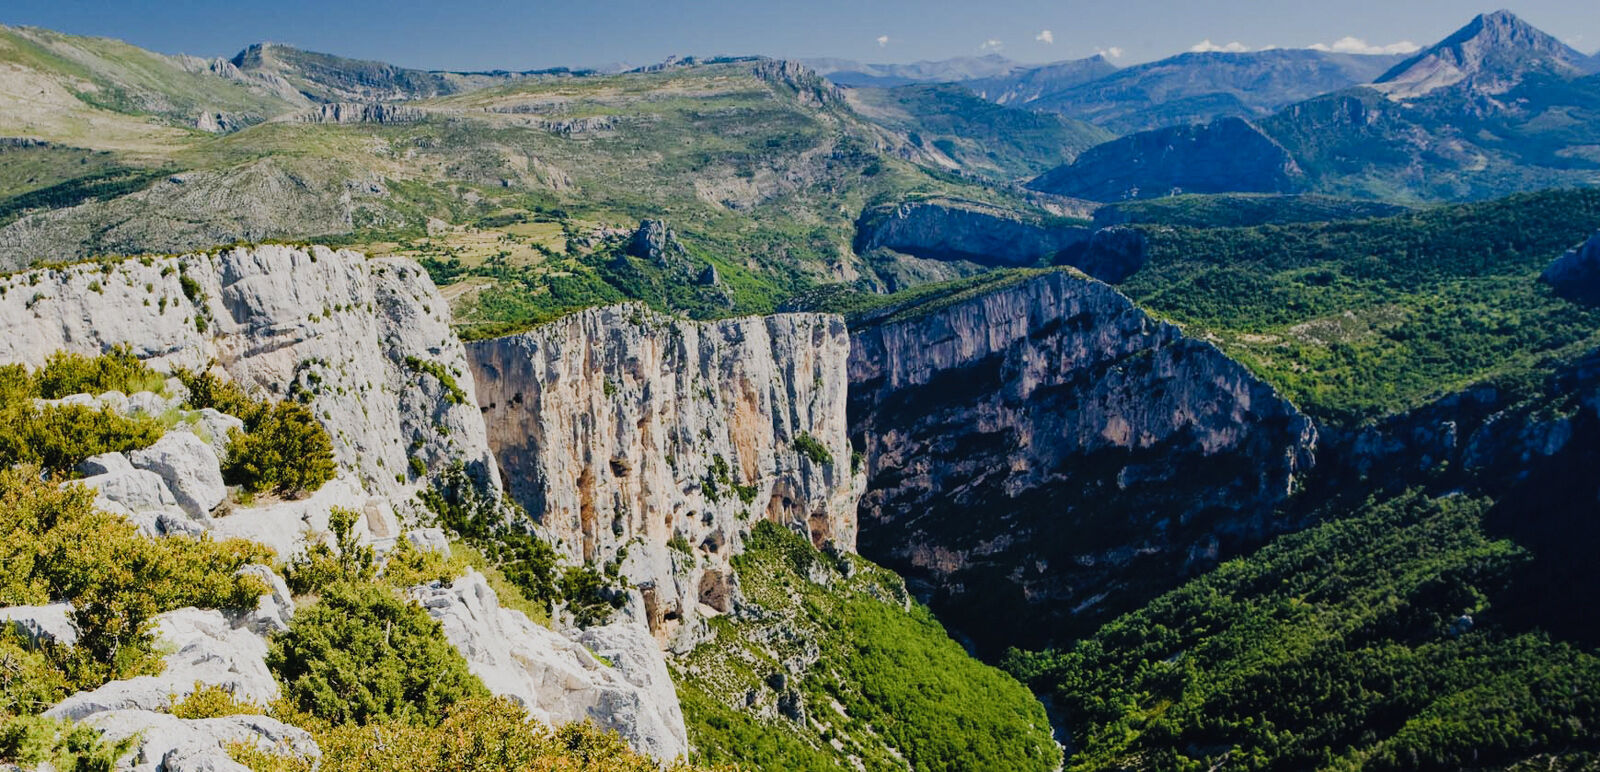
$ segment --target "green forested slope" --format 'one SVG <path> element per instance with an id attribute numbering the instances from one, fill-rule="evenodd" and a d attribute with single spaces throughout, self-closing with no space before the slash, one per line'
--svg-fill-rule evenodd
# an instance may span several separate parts
<path id="1" fill-rule="evenodd" d="M 743 554 L 735 560 L 743 592 L 757 609 L 714 620 L 715 641 L 674 662 L 691 741 L 704 761 L 736 763 L 760 770 L 916 769 L 921 770 L 1054 770 L 1061 760 L 1042 706 L 1019 682 L 969 656 L 925 607 L 911 600 L 900 578 L 854 555 L 825 556 L 801 538 L 767 521 L 756 525 Z"/>
<path id="2" fill-rule="evenodd" d="M 1556 768 L 1599 763 L 1600 657 L 1537 633 L 1501 629 L 1496 601 L 1527 554 L 1513 544 L 1484 534 L 1487 502 L 1461 496 L 1433 499 L 1414 493 L 1361 507 L 1347 517 L 1276 541 L 1251 557 L 1230 561 L 1064 650 L 1011 656 L 1007 667 L 1058 699 L 1073 733 L 1072 769 L 1433 769 L 1498 768 L 1538 756 Z"/>
<path id="3" fill-rule="evenodd" d="M 1148 238 L 1146 265 L 1120 287 L 1144 307 L 1184 325 L 1191 334 L 1210 336 L 1318 418 L 1347 422 L 1417 406 L 1428 399 L 1488 377 L 1524 373 L 1600 345 L 1600 312 L 1558 299 L 1536 279 L 1550 261 L 1600 228 L 1600 188 L 1518 195 L 1492 202 L 1444 207 L 1385 219 L 1213 229 L 1142 226 Z"/>

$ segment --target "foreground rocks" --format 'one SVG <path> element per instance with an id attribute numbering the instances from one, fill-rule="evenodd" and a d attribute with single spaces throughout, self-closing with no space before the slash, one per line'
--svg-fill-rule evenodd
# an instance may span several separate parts
<path id="1" fill-rule="evenodd" d="M 592 719 L 603 728 L 617 731 L 635 750 L 666 760 L 688 753 L 688 745 L 681 710 L 660 650 L 644 627 L 628 623 L 583 632 L 580 643 L 536 624 L 521 612 L 500 607 L 495 593 L 481 574 L 473 570 L 448 585 L 441 583 L 413 588 L 411 594 L 442 626 L 446 636 L 465 657 L 471 670 L 494 693 L 513 698 L 539 720 L 555 725 Z M 591 652 L 583 643 L 597 643 L 599 650 Z M 595 654 L 608 657 L 604 663 Z"/>
<path id="2" fill-rule="evenodd" d="M 96 689 L 73 695 L 45 712 L 47 717 L 80 720 L 99 713 L 132 709 L 150 711 L 170 709 L 174 700 L 181 699 L 194 691 L 197 683 L 224 687 L 238 699 L 265 706 L 279 695 L 279 687 L 266 666 L 267 645 L 264 639 L 248 630 L 236 628 L 221 611 L 185 608 L 158 616 L 153 629 L 157 650 L 171 650 L 162 660 L 165 666 L 161 674 L 110 682 Z"/>
<path id="3" fill-rule="evenodd" d="M 157 368 L 201 368 L 212 362 L 248 390 L 274 398 L 305 398 L 329 432 L 337 462 L 371 494 L 408 500 L 414 479 L 410 459 L 418 457 L 431 472 L 459 463 L 489 489 L 499 485 L 474 400 L 462 347 L 449 326 L 448 306 L 421 267 L 409 261 L 315 247 L 264 245 L 217 252 L 40 269 L 0 279 L 0 361 L 38 366 L 59 349 L 91 355 L 123 343 Z M 425 368 L 457 375 L 454 391 Z M 226 438 L 225 421 L 207 432 Z"/>
<path id="4" fill-rule="evenodd" d="M 462 346 L 450 329 L 447 306 L 420 266 L 317 247 L 262 246 L 210 253 L 38 270 L 0 280 L 0 361 L 37 367 L 59 349 L 90 355 L 124 343 L 156 369 L 213 367 L 258 397 L 305 401 L 331 437 L 339 475 L 308 496 L 283 500 L 266 494 L 253 506 L 229 499 L 219 470 L 230 430 L 243 427 L 239 419 L 213 410 L 182 411 L 182 386 L 171 380 L 161 393 L 73 395 L 59 402 L 180 420 L 158 443 L 131 453 L 98 455 L 78 467 L 99 508 L 123 515 L 150 537 L 242 538 L 266 544 L 287 561 L 313 541 L 331 540 L 328 515 L 336 506 L 357 512 L 352 536 L 383 553 L 410 529 L 425 549 L 449 551 L 443 532 L 423 529 L 415 493 L 437 473 L 460 466 L 483 495 L 498 497 L 500 486 Z M 257 716 L 185 722 L 165 712 L 200 684 L 228 688 L 237 698 L 265 705 L 277 696 L 277 685 L 265 667 L 266 637 L 288 627 L 296 604 L 282 578 L 266 565 L 242 568 L 269 588 L 253 608 L 230 611 L 184 609 L 160 616 L 155 627 L 158 650 L 167 652 L 163 673 L 118 681 L 68 697 L 47 715 L 92 723 L 114 738 L 142 734 L 129 764 L 138 769 L 240 769 L 226 756 L 225 743 L 243 741 L 315 758 L 315 745 L 304 731 Z M 666 759 L 687 752 L 682 717 L 657 644 L 638 621 L 592 639 L 618 666 L 601 663 L 571 636 L 548 630 L 501 608 L 479 577 L 465 580 L 452 619 L 492 620 L 494 626 L 451 638 L 476 669 L 488 661 L 523 675 L 512 683 L 525 703 L 553 722 L 590 719 L 619 730 L 639 750 Z M 34 640 L 70 643 L 76 636 L 67 606 L 5 608 L 0 621 Z M 832 440 L 843 452 L 843 328 L 834 332 L 839 394 L 823 406 L 836 412 Z M 802 493 L 827 489 L 825 472 L 793 482 Z M 838 512 L 852 514 L 852 499 L 838 503 Z"/>

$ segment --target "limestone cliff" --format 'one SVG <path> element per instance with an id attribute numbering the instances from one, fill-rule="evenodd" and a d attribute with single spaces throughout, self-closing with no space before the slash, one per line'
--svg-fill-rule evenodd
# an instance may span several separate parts
<path id="1" fill-rule="evenodd" d="M 358 253 L 324 248 L 265 245 L 224 251 L 42 269 L 0 278 L 0 360 L 37 366 L 58 349 L 93 354 L 123 343 L 158 367 L 200 367 L 213 360 L 235 381 L 278 398 L 302 394 L 329 431 L 338 463 L 375 495 L 392 495 L 415 482 L 409 459 L 420 458 L 432 471 L 459 461 L 486 483 L 497 483 L 462 346 L 449 327 L 449 309 L 422 268 L 403 259 L 369 259 Z M 429 371 L 460 376 L 447 385 Z"/>
<path id="2" fill-rule="evenodd" d="M 648 624 L 659 639 L 682 651 L 700 638 L 702 617 L 730 611 L 739 594 L 730 563 L 754 523 L 764 518 L 808 534 L 815 545 L 852 552 L 855 548 L 857 483 L 846 435 L 846 365 L 849 343 L 841 317 L 813 314 L 791 314 L 703 323 L 680 320 L 632 304 L 585 310 L 523 334 L 469 344 L 467 353 L 490 440 L 511 494 L 571 558 L 601 565 L 620 561 L 621 574 L 642 590 Z"/>
<path id="3" fill-rule="evenodd" d="M 932 587 L 932 602 L 946 620 L 992 652 L 1002 645 L 1037 645 L 1117 613 L 1164 583 L 1283 527 L 1271 515 L 1312 462 L 1315 432 L 1308 418 L 1219 350 L 1145 314 L 1114 289 L 1076 274 L 1057 271 L 971 298 L 944 300 L 860 326 L 852 335 L 850 416 L 852 441 L 864 452 L 868 486 L 860 507 L 862 553 Z"/>
<path id="4" fill-rule="evenodd" d="M 934 201 L 909 203 L 870 209 L 858 220 L 854 248 L 859 254 L 881 247 L 924 258 L 947 260 L 968 260 L 984 265 L 1030 265 L 1043 258 L 1048 259 L 1065 249 L 1088 241 L 1092 229 L 1070 225 L 1052 226 L 1029 220 L 1012 211 L 971 202 Z"/>
<path id="5" fill-rule="evenodd" d="M 131 519 L 150 539 L 184 534 L 257 540 L 287 559 L 311 539 L 325 539 L 333 506 L 362 512 L 352 533 L 381 552 L 395 544 L 415 507 L 415 494 L 431 474 L 460 464 L 489 491 L 500 487 L 462 345 L 449 328 L 448 309 L 425 272 L 413 263 L 315 247 L 263 246 L 199 254 L 72 265 L 0 277 L 0 362 L 37 366 L 59 350 L 93 354 L 124 343 L 158 370 L 213 364 L 257 395 L 306 401 L 330 434 L 340 476 L 299 500 L 227 503 L 215 440 L 239 419 L 199 410 L 198 425 L 180 424 L 150 447 L 127 454 L 106 453 L 85 463 L 82 483 L 97 491 L 96 507 Z M 513 696 L 540 717 L 556 722 L 590 719 L 621 732 L 635 749 L 668 760 L 686 750 L 682 718 L 661 651 L 640 622 L 631 618 L 584 634 L 584 642 L 616 665 L 592 656 L 574 637 L 536 627 L 522 615 L 502 609 L 482 578 L 472 573 L 450 585 L 414 592 L 494 693 Z M 226 617 L 220 612 L 186 608 L 168 616 L 174 631 L 165 675 L 120 680 L 67 698 L 51 714 L 84 718 L 117 738 L 144 731 L 135 760 L 143 768 L 198 768 L 221 757 L 219 741 L 237 739 L 270 745 L 285 737 L 310 743 L 304 732 L 287 726 L 179 721 L 155 712 L 201 683 L 228 686 L 265 704 L 278 690 L 263 662 L 266 635 L 283 628 L 296 607 L 284 582 L 265 566 L 251 566 L 273 589 L 254 613 Z M 109 393 L 71 395 L 62 401 L 150 415 L 179 414 L 182 396 Z M 1 615 L 26 633 L 60 638 L 59 607 L 12 609 Z M 431 549 L 449 549 L 443 533 L 424 529 L 407 535 Z M 841 375 L 836 438 L 843 444 Z M 175 763 L 199 752 L 192 767 Z"/>

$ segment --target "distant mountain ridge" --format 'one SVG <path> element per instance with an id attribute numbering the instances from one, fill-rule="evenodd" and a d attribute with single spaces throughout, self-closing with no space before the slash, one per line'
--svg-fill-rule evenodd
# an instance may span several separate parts
<path id="1" fill-rule="evenodd" d="M 1191 52 L 1119 70 L 1102 78 L 1042 96 L 1027 104 L 1030 109 L 1062 113 L 1122 133 L 1185 123 L 1203 122 L 1223 116 L 1258 118 L 1302 100 L 1369 82 L 1400 60 L 1398 56 L 1347 54 L 1304 49 L 1276 49 L 1241 53 L 1219 52 Z"/>
<path id="2" fill-rule="evenodd" d="M 1027 70 L 1033 67 L 996 54 L 977 57 L 958 57 L 942 60 L 930 60 L 899 64 L 874 64 L 839 58 L 802 58 L 798 61 L 839 85 L 850 87 L 892 87 L 917 83 L 940 83 L 961 82 L 983 78 L 994 78 L 1013 72 Z"/>
<path id="3" fill-rule="evenodd" d="M 1020 63 L 998 55 L 901 64 L 870 64 L 838 59 L 801 60 L 838 85 L 860 88 L 889 88 L 912 84 L 956 83 L 995 103 L 1060 114 L 1121 133 L 1183 123 L 1201 123 L 1221 116 L 1262 117 L 1295 102 L 1372 81 L 1400 61 L 1400 55 L 1362 55 L 1306 49 L 1273 49 L 1253 52 L 1189 52 L 1120 69 L 1103 55 L 1038 65 Z"/>
<path id="4" fill-rule="evenodd" d="M 1420 96 L 1441 88 L 1457 85 L 1486 94 L 1498 94 L 1510 89 L 1533 72 L 1546 72 L 1560 76 L 1591 74 L 1600 69 L 1600 56 L 1589 57 L 1504 10 L 1480 15 L 1446 39 L 1399 64 L 1375 80 L 1374 87 L 1393 97 L 1402 98 Z"/>
<path id="5" fill-rule="evenodd" d="M 1593 75 L 1595 61 L 1502 10 L 1478 16 L 1449 37 L 1387 70 L 1372 83 L 1311 97 L 1253 121 L 1259 132 L 1208 132 L 1217 141 L 1201 145 L 1163 141 L 1173 126 L 1129 135 L 1083 153 L 1074 164 L 1046 173 L 1029 184 L 1040 191 L 1109 201 L 1179 192 L 1246 192 L 1268 190 L 1306 192 L 1417 202 L 1474 199 L 1539 188 L 1600 184 L 1600 76 Z M 1301 174 L 1257 179 L 1236 170 L 1208 177 L 1197 188 L 1191 171 L 1233 154 L 1253 158 L 1262 137 L 1285 148 Z"/>

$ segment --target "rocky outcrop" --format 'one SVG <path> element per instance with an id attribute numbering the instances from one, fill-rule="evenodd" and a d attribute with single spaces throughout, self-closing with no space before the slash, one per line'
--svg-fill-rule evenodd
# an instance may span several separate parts
<path id="1" fill-rule="evenodd" d="M 521 612 L 502 608 L 481 574 L 471 571 L 450 584 L 437 583 L 412 589 L 411 594 L 443 628 L 445 635 L 466 659 L 470 669 L 492 692 L 513 698 L 539 720 L 556 725 L 592 719 L 603 728 L 617 731 L 635 750 L 666 760 L 687 754 L 688 747 L 683 719 L 661 652 L 642 625 L 626 624 L 586 631 L 580 640 L 600 643 L 599 653 L 534 623 Z M 611 665 L 595 657 L 596 652 L 611 659 Z"/>
<path id="2" fill-rule="evenodd" d="M 135 709 L 100 712 L 84 722 L 101 731 L 105 739 L 112 742 L 137 736 L 134 751 L 118 767 L 133 772 L 246 772 L 249 768 L 232 760 L 228 746 L 239 742 L 262 752 L 306 760 L 312 767 L 322 754 L 309 732 L 262 715 L 241 715 L 203 719 L 181 719 L 166 713 Z"/>
<path id="3" fill-rule="evenodd" d="M 1324 427 L 1322 478 L 1331 487 L 1394 492 L 1425 484 L 1440 490 L 1482 490 L 1498 497 L 1530 477 L 1571 446 L 1583 425 L 1600 425 L 1600 351 L 1594 351 L 1554 371 L 1529 395 L 1527 387 L 1486 381 L 1447 395 L 1425 405 L 1358 427 Z"/>
<path id="4" fill-rule="evenodd" d="M 157 367 L 202 367 L 212 361 L 252 392 L 305 399 L 329 431 L 337 461 L 373 495 L 386 496 L 409 488 L 410 457 L 420 458 L 431 471 L 462 462 L 481 482 L 497 483 L 461 345 L 449 327 L 448 307 L 422 268 L 404 259 L 378 258 L 323 247 L 261 246 L 211 253 L 67 266 L 0 278 L 0 361 L 38 366 L 57 349 L 92 354 L 123 343 Z M 418 366 L 434 365 L 462 377 L 454 390 Z"/>
<path id="5" fill-rule="evenodd" d="M 621 574 L 641 590 L 651 631 L 677 648 L 691 647 L 703 630 L 702 617 L 729 611 L 739 596 L 730 563 L 752 525 L 762 517 L 804 533 L 818 546 L 847 551 L 855 549 L 857 488 L 845 426 L 847 336 L 842 318 L 802 313 L 701 323 L 672 318 L 634 304 L 585 310 L 523 334 L 469 344 L 468 353 L 491 443 L 512 495 L 570 559 L 599 565 L 620 562 Z"/>
<path id="6" fill-rule="evenodd" d="M 1600 304 L 1600 233 L 1596 233 L 1583 244 L 1568 251 L 1551 263 L 1541 275 L 1540 280 L 1551 286 L 1558 295 L 1573 301 L 1590 305 Z"/>
<path id="7" fill-rule="evenodd" d="M 171 651 L 163 659 L 164 668 L 160 674 L 109 682 L 93 690 L 74 694 L 45 712 L 45 716 L 78 720 L 103 712 L 133 709 L 153 711 L 171 708 L 173 701 L 194 692 L 197 683 L 224 687 L 240 700 L 266 705 L 278 697 L 279 687 L 266 666 L 267 645 L 264 639 L 247 630 L 236 629 L 221 611 L 186 608 L 157 616 L 153 631 L 157 650 Z"/>
<path id="8" fill-rule="evenodd" d="M 303 112 L 291 114 L 285 120 L 296 123 L 327 124 L 376 124 L 383 125 L 421 122 L 427 118 L 431 112 L 417 107 L 375 103 L 338 102 L 318 105 Z"/>
<path id="9" fill-rule="evenodd" d="M 1185 337 L 1175 327 L 1152 319 L 1108 285 L 1059 271 L 965 300 L 929 302 L 930 310 L 900 309 L 889 321 L 862 326 L 852 334 L 850 419 L 852 440 L 863 452 L 869 485 L 860 506 L 862 553 L 930 587 L 935 609 L 992 654 L 1004 645 L 1037 646 L 1087 628 L 1217 559 L 1284 527 L 1272 515 L 1311 463 L 1316 434 L 1310 421 L 1260 380 L 1209 344 Z"/>
<path id="10" fill-rule="evenodd" d="M 74 609 L 70 603 L 56 603 L 42 606 L 21 606 L 0 608 L 0 631 L 14 630 L 34 646 L 48 643 L 63 646 L 74 646 L 78 638 L 78 630 L 73 617 Z"/>
<path id="11" fill-rule="evenodd" d="M 846 101 L 841 90 L 836 86 L 799 61 L 763 58 L 756 61 L 751 70 L 755 76 L 774 85 L 788 88 L 793 90 L 801 104 L 818 108 L 832 105 L 843 106 Z"/>
<path id="12" fill-rule="evenodd" d="M 1027 219 L 1014 211 L 968 202 L 918 202 L 868 209 L 858 221 L 854 249 L 861 254 L 881 247 L 923 258 L 947 260 L 969 260 L 983 265 L 1004 266 L 1029 265 L 1087 241 L 1092 232 L 1089 228 L 1069 225 L 1053 226 Z"/>
<path id="13" fill-rule="evenodd" d="M 192 518 L 206 518 L 225 498 L 227 493 L 217 455 L 210 444 L 189 431 L 173 431 L 166 434 L 149 447 L 132 452 L 129 457 L 133 467 L 157 474 L 172 493 L 177 505 Z"/>
<path id="14" fill-rule="evenodd" d="M 1301 185 L 1305 174 L 1287 149 L 1251 122 L 1237 117 L 1224 117 L 1207 124 L 1178 126 L 1136 133 L 1097 146 L 1082 153 L 1075 161 L 1046 173 L 1027 184 L 1035 190 L 1102 201 L 1160 197 L 1178 193 L 1213 193 L 1238 192 L 1289 193 Z"/>
<path id="15" fill-rule="evenodd" d="M 668 267 L 685 259 L 687 251 L 678 240 L 675 233 L 662 220 L 643 220 L 628 243 L 627 253 L 661 267 Z"/>

